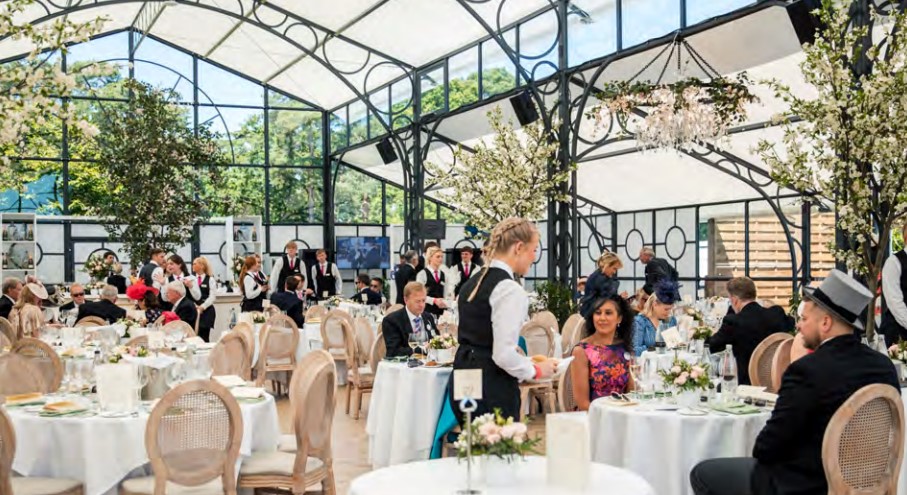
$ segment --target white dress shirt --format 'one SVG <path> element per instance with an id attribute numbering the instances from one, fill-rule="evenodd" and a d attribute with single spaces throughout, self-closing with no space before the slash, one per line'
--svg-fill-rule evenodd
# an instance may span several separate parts
<path id="1" fill-rule="evenodd" d="M 902 267 L 900 262 L 895 255 L 890 255 L 883 266 L 882 275 L 882 290 L 886 305 L 898 324 L 903 328 L 907 328 L 907 305 L 900 286 Z"/>
<path id="2" fill-rule="evenodd" d="M 159 290 L 167 283 L 166 278 L 164 274 L 163 268 L 154 261 L 152 260 L 149 262 L 155 266 L 151 275 L 153 287 Z M 159 280 L 163 280 L 163 283 L 159 282 Z"/>
<path id="3" fill-rule="evenodd" d="M 431 337 L 432 330 L 426 323 L 426 318 L 424 313 L 420 315 L 416 315 L 410 312 L 408 308 L 405 307 L 405 309 L 412 328 L 414 332 L 416 327 L 415 318 L 421 318 L 421 323 L 422 329 L 426 331 Z"/>
<path id="4" fill-rule="evenodd" d="M 209 276 L 209 294 L 207 298 L 200 304 L 202 311 L 212 306 L 216 299 L 216 290 L 217 284 L 216 280 L 214 276 Z M 194 277 L 195 284 L 194 287 L 198 289 L 199 296 L 195 299 L 198 300 L 201 296 L 201 291 L 199 285 L 199 274 Z M 205 274 L 200 276 L 204 278 Z"/>
<path id="5" fill-rule="evenodd" d="M 444 281 L 443 291 L 444 295 L 442 299 L 453 300 L 453 289 L 455 285 L 450 283 L 451 277 L 447 269 L 444 265 L 440 265 L 437 269 L 439 279 L 443 273 Z M 428 275 L 426 274 L 425 270 L 429 270 L 434 276 L 435 269 L 427 265 L 423 270 L 420 270 L 417 274 L 416 280 L 424 285 L 426 284 Z M 426 304 L 436 305 L 436 298 L 426 296 Z"/>
<path id="6" fill-rule="evenodd" d="M 521 355 L 517 350 L 521 327 L 528 319 L 529 299 L 527 294 L 517 282 L 511 279 L 503 281 L 496 285 L 489 297 L 489 302 L 491 309 L 493 340 L 492 358 L 496 365 L 519 380 L 525 380 L 534 378 L 536 373 L 535 368 L 530 358 Z M 493 260 L 489 266 L 493 268 L 499 268 L 504 270 L 513 278 L 513 269 L 503 261 Z"/>
<path id="7" fill-rule="evenodd" d="M 255 280 L 255 275 L 258 272 L 246 272 L 248 276 L 244 278 L 243 283 L 243 296 L 247 299 L 254 299 L 258 297 L 261 293 L 261 289 L 259 285 Z"/>
<path id="8" fill-rule="evenodd" d="M 271 273 L 273 275 L 269 282 L 271 289 L 271 294 L 277 293 L 279 288 L 282 292 L 283 287 L 277 288 L 279 275 L 283 267 L 283 256 L 279 256 L 273 265 Z M 295 267 L 300 267 L 300 273 L 304 274 L 304 269 L 303 262 L 300 261 L 297 256 L 296 260 L 290 259 L 291 264 Z"/>
<path id="9" fill-rule="evenodd" d="M 325 288 L 317 287 L 317 277 L 321 272 L 322 269 L 326 269 L 329 264 L 330 268 L 330 273 L 335 277 L 335 291 L 336 295 L 342 295 L 342 279 L 336 263 L 331 263 L 326 261 L 324 264 L 320 263 L 316 263 L 311 270 L 311 277 L 312 283 L 315 288 L 315 293 L 316 297 L 322 297 L 322 293 L 328 290 Z"/>

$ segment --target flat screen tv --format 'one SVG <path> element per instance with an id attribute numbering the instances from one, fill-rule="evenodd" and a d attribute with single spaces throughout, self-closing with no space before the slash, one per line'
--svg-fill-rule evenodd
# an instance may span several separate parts
<path id="1" fill-rule="evenodd" d="M 390 269 L 390 250 L 388 237 L 337 237 L 336 242 L 337 247 L 336 254 L 336 261 L 338 268 L 355 270 L 378 269 Z"/>

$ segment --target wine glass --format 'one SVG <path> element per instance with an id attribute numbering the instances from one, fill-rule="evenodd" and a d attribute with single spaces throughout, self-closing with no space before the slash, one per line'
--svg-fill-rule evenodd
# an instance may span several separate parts
<path id="1" fill-rule="evenodd" d="M 419 333 L 413 331 L 409 336 L 408 340 L 408 344 L 410 348 L 411 348 L 413 352 L 412 356 L 415 360 L 416 355 L 415 350 L 419 345 L 420 341 L 419 340 Z"/>
<path id="2" fill-rule="evenodd" d="M 165 378 L 168 388 L 173 388 L 186 380 L 186 366 L 182 363 L 174 363 L 166 369 L 166 374 Z"/>
<path id="3" fill-rule="evenodd" d="M 635 398 L 639 396 L 640 384 L 640 369 L 641 367 L 640 362 L 633 353 L 625 353 L 624 356 L 627 363 L 630 376 L 635 386 L 635 390 L 629 393 Z"/>
<path id="4" fill-rule="evenodd" d="M 147 366 L 136 364 L 134 368 L 136 372 L 135 384 L 138 403 L 142 401 L 142 392 L 146 385 L 147 386 L 150 380 L 150 371 Z"/>

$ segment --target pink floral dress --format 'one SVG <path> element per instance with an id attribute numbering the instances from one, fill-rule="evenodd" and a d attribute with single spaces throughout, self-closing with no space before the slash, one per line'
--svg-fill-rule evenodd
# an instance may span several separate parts
<path id="1" fill-rule="evenodd" d="M 583 342 L 577 344 L 582 348 L 589 362 L 589 383 L 590 401 L 607 396 L 614 392 L 623 393 L 627 391 L 629 380 L 629 372 L 628 363 L 623 354 L 627 351 L 622 344 L 602 346 Z"/>

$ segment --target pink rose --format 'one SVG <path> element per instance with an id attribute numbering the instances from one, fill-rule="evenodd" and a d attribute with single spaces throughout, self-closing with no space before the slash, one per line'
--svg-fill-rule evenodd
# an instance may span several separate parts
<path id="1" fill-rule="evenodd" d="M 495 434 L 488 435 L 486 436 L 486 440 L 489 444 L 493 445 L 500 441 L 501 441 L 502 438 L 500 434 L 494 433 Z"/>
<path id="2" fill-rule="evenodd" d="M 686 371 L 685 371 L 681 373 L 680 377 L 687 379 L 690 375 L 690 373 Z"/>
<path id="3" fill-rule="evenodd" d="M 527 427 L 525 424 L 521 423 L 513 423 L 512 425 L 515 430 L 515 435 L 525 435 L 527 432 Z"/>
<path id="4" fill-rule="evenodd" d="M 670 370 L 672 374 L 677 374 L 681 373 L 681 368 L 682 367 L 674 365 Z"/>
<path id="5" fill-rule="evenodd" d="M 496 424 L 491 422 L 483 424 L 479 427 L 479 434 L 486 437 L 490 435 L 499 433 L 500 429 Z"/>
<path id="6" fill-rule="evenodd" d="M 697 371 L 695 367 L 690 374 L 690 377 L 694 380 L 698 379 L 702 374 L 702 372 L 701 371 Z"/>
<path id="7" fill-rule="evenodd" d="M 681 375 L 674 380 L 674 384 L 677 385 L 681 386 L 685 384 L 687 380 L 686 376 Z"/>
<path id="8" fill-rule="evenodd" d="M 501 428 L 500 433 L 501 437 L 505 439 L 510 439 L 514 437 L 517 433 L 516 431 L 515 424 L 509 424 Z"/>
<path id="9" fill-rule="evenodd" d="M 693 366 L 692 369 L 692 371 L 697 373 L 701 375 L 706 370 L 700 366 Z"/>

